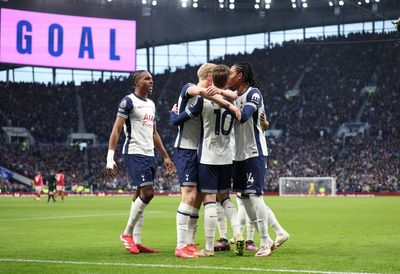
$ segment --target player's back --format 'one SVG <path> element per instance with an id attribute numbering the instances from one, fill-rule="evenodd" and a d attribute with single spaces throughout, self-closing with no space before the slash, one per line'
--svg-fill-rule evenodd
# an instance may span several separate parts
<path id="1" fill-rule="evenodd" d="M 232 155 L 230 147 L 230 133 L 232 129 L 234 120 L 232 116 L 228 111 L 212 101 L 206 99 L 200 98 L 203 102 L 202 104 L 201 119 L 202 124 L 200 138 L 200 142 L 198 152 L 199 158 L 199 162 L 203 164 L 216 165 L 223 165 L 232 164 Z"/>
<path id="2" fill-rule="evenodd" d="M 199 142 L 200 134 L 200 117 L 193 117 L 187 121 L 183 124 L 178 126 L 178 133 L 175 142 L 174 147 L 177 148 L 197 150 Z M 182 88 L 178 101 L 178 110 L 179 114 L 185 111 L 191 116 L 190 110 L 190 106 L 196 105 L 197 100 L 201 97 L 197 96 L 192 96 L 188 94 L 188 88 L 195 84 L 189 83 Z"/>

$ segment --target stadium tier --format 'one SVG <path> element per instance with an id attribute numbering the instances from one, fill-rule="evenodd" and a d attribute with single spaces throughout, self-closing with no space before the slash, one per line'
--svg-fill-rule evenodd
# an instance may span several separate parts
<path id="1" fill-rule="evenodd" d="M 273 129 L 282 131 L 280 137 L 268 138 L 269 155 L 268 174 L 265 183 L 265 191 L 279 191 L 279 177 L 335 177 L 338 192 L 399 191 L 398 182 L 400 178 L 400 121 L 400 80 L 398 68 L 400 44 L 392 40 L 399 37 L 395 32 L 379 34 L 363 33 L 350 34 L 346 37 L 332 37 L 288 42 L 265 49 L 256 49 L 251 54 L 229 55 L 214 62 L 230 65 L 241 59 L 252 63 L 262 87 L 267 116 Z M 118 78 L 105 81 L 87 82 L 75 87 L 73 83 L 58 85 L 48 85 L 32 83 L 0 83 L 0 126 L 25 127 L 37 141 L 35 145 L 24 147 L 20 144 L 6 144 L 5 138 L 1 139 L 1 149 L 0 165 L 31 178 L 35 170 L 63 167 L 66 174 L 67 190 L 75 183 L 91 186 L 96 190 L 130 190 L 130 185 L 121 156 L 118 151 L 119 176 L 115 179 L 106 178 L 104 171 L 107 140 L 116 114 L 119 100 L 131 90 L 131 80 Z M 168 124 L 168 112 L 177 99 L 182 85 L 187 82 L 195 82 L 197 67 L 188 67 L 154 76 L 154 86 L 152 98 L 157 107 L 157 126 L 166 148 L 172 153 L 176 129 Z M 97 135 L 99 144 L 82 149 L 66 145 L 68 134 L 77 131 L 79 127 Z M 165 176 L 165 171 L 159 158 L 156 179 L 156 191 L 178 191 L 175 177 Z M 365 134 L 357 133 L 344 135 L 337 135 L 342 124 L 352 122 L 368 123 L 368 129 Z M 20 191 L 19 187 L 13 187 L 2 179 L 1 185 L 2 191 Z M 372 92 L 364 92 L 366 87 L 375 87 Z"/>

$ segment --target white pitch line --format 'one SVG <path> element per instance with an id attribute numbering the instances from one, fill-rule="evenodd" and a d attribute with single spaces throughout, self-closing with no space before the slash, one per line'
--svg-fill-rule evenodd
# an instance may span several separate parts
<path id="1" fill-rule="evenodd" d="M 15 221 L 35 220 L 40 220 L 55 219 L 74 218 L 79 218 L 94 217 L 113 216 L 125 216 L 123 215 L 129 216 L 129 212 L 125 212 L 127 213 L 122 213 L 102 214 L 82 215 L 57 216 L 45 217 L 25 218 L 24 218 L 4 219 L 0 220 L 0 222 Z M 145 213 L 148 214 L 157 214 L 164 213 L 164 211 L 150 211 Z"/>
<path id="2" fill-rule="evenodd" d="M 197 269 L 220 270 L 231 270 L 236 271 L 240 270 L 244 271 L 265 272 L 271 272 L 298 273 L 303 273 L 326 274 L 379 274 L 377 273 L 355 272 L 335 272 L 329 271 L 307 270 L 280 269 L 258 268 L 229 267 L 207 266 L 183 265 L 154 264 L 147 264 L 125 263 L 98 262 L 67 261 L 40 260 L 28 259 L 20 259 L 4 258 L 0 258 L 0 262 L 10 262 L 33 263 L 45 263 L 60 264 L 83 265 L 88 265 L 111 266 L 130 266 L 141 267 L 164 268 L 189 269 Z"/>

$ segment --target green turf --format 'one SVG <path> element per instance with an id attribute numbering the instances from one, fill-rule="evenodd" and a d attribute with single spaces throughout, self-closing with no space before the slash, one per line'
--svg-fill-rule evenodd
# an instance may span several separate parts
<path id="1" fill-rule="evenodd" d="M 218 253 L 212 258 L 202 258 L 195 260 L 185 260 L 174 257 L 175 239 L 175 212 L 179 201 L 178 197 L 157 196 L 145 210 L 145 219 L 142 238 L 145 245 L 162 250 L 157 254 L 146 254 L 132 255 L 125 251 L 118 237 L 126 223 L 130 207 L 130 197 L 67 197 L 65 204 L 47 204 L 43 198 L 41 202 L 35 201 L 30 197 L 10 198 L 0 197 L 0 273 L 181 273 L 233 273 L 239 271 L 218 269 L 149 267 L 133 265 L 84 265 L 29 262 L 6 262 L 1 260 L 6 258 L 17 259 L 61 261 L 165 265 L 181 267 L 188 266 L 301 270 L 307 270 L 341 272 L 379 272 L 400 273 L 400 199 L 395 197 L 341 198 L 295 198 L 267 197 L 266 201 L 273 210 L 283 226 L 289 231 L 293 238 L 267 258 L 254 258 L 254 252 L 246 252 L 243 257 L 236 257 L 231 252 Z M 197 243 L 204 244 L 202 220 L 200 222 Z M 240 271 L 254 273 L 254 271 Z"/>

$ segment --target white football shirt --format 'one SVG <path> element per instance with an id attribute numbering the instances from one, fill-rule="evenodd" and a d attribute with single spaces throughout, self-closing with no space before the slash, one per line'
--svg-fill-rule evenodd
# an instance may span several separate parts
<path id="1" fill-rule="evenodd" d="M 140 98 L 133 93 L 126 95 L 119 105 L 117 116 L 121 117 L 125 119 L 124 132 L 126 137 L 122 152 L 124 154 L 139 154 L 149 156 L 154 156 L 154 144 L 153 137 L 155 121 L 155 105 L 153 101 L 149 99 L 144 100 Z"/>
<path id="2" fill-rule="evenodd" d="M 207 99 L 199 98 L 197 103 L 194 107 L 193 114 L 197 113 L 197 112 L 201 114 L 201 125 L 200 142 L 198 148 L 198 156 L 200 164 L 217 165 L 225 165 L 232 164 L 232 154 L 230 144 L 231 134 L 230 134 L 233 127 L 234 120 L 231 113 L 217 104 Z"/>
<path id="3" fill-rule="evenodd" d="M 257 88 L 249 87 L 248 90 L 238 97 L 235 102 L 237 107 L 241 110 L 248 105 L 254 108 L 255 110 L 251 117 L 243 124 L 234 123 L 235 140 L 235 152 L 234 161 L 242 161 L 251 158 L 261 156 L 268 156 L 266 139 L 260 124 L 260 115 L 264 110 L 263 98 L 260 92 Z"/>
<path id="4" fill-rule="evenodd" d="M 200 132 L 200 117 L 194 117 L 190 110 L 190 106 L 195 105 L 197 101 L 200 96 L 192 96 L 187 92 L 188 88 L 196 84 L 188 83 L 182 89 L 178 101 L 178 113 L 187 112 L 192 118 L 182 124 L 178 126 L 178 133 L 175 142 L 174 147 L 177 148 L 197 150 L 199 142 Z"/>

